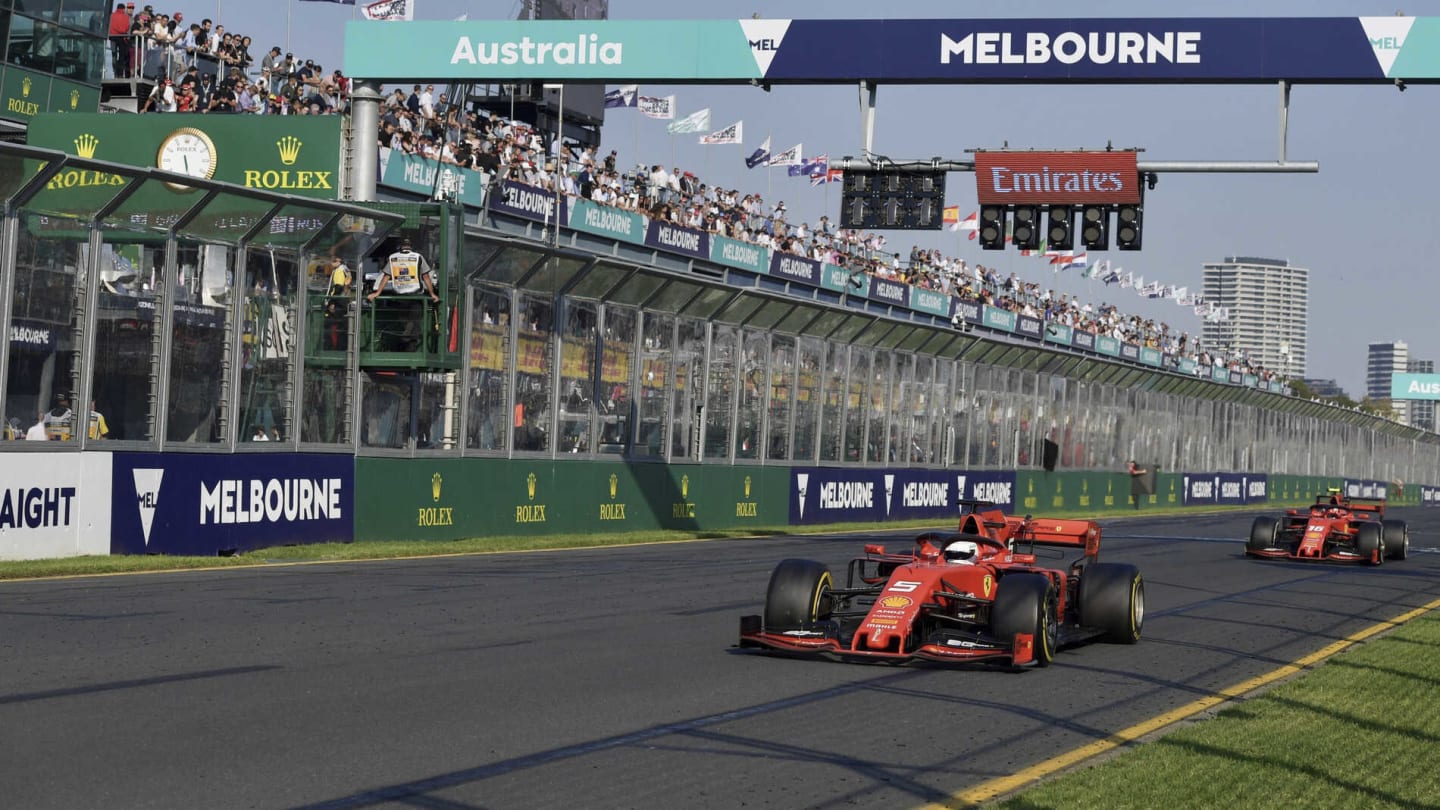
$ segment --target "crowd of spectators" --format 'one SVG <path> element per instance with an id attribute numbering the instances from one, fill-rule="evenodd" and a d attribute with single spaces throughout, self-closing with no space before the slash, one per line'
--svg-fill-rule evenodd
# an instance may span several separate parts
<path id="1" fill-rule="evenodd" d="M 138 78 L 153 84 L 139 107 L 139 112 L 180 112 L 320 115 L 344 113 L 348 107 L 349 81 L 338 68 L 328 73 L 312 59 L 300 60 L 275 45 L 256 61 L 250 36 L 225 31 L 225 26 L 207 18 L 186 23 L 184 12 L 157 13 L 153 6 L 121 1 L 111 13 L 109 28 L 111 76 L 118 79 Z"/>
<path id="2" fill-rule="evenodd" d="M 432 85 L 391 90 L 382 106 L 378 145 L 506 179 L 573 196 L 696 229 L 1031 316 L 1160 351 L 1173 357 L 1194 360 L 1199 374 L 1222 367 L 1272 381 L 1277 375 L 1252 362 L 1245 353 L 1202 346 L 1200 339 L 1160 321 L 1122 312 L 1112 304 L 1093 305 L 1020 279 L 1015 272 L 1004 278 L 993 268 L 915 246 L 906 261 L 888 250 L 885 234 L 835 228 L 827 215 L 814 222 L 794 221 L 783 200 L 769 203 L 761 195 L 709 184 L 691 172 L 658 164 L 637 164 L 625 170 L 616 149 L 601 156 L 593 147 L 556 147 L 551 136 L 493 112 L 475 112 L 454 104 Z"/>

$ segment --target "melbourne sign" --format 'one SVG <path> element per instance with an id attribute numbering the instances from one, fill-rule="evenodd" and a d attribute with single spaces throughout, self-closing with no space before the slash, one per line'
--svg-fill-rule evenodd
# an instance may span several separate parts
<path id="1" fill-rule="evenodd" d="M 212 556 L 221 552 L 251 550 L 275 545 L 353 541 L 353 458 L 326 454 L 268 453 L 239 455 L 114 453 L 111 552 L 119 554 L 155 553 Z"/>
<path id="2" fill-rule="evenodd" d="M 1138 203 L 1141 197 L 1136 151 L 1097 152 L 982 151 L 974 153 L 978 200 L 981 204 L 1128 203 Z"/>
<path id="3" fill-rule="evenodd" d="M 1391 385 L 1391 399 L 1403 399 L 1440 400 L 1440 375 L 1434 374 L 1393 374 Z"/>
<path id="4" fill-rule="evenodd" d="M 1029 83 L 1104 82 L 1272 83 L 1280 80 L 1347 83 L 1440 78 L 1440 63 L 1433 56 L 1440 44 L 1440 29 L 1434 17 L 1390 17 L 1166 18 L 602 20 L 351 21 L 345 28 L 345 74 L 388 77 L 392 80 L 655 81 L 662 83 L 713 82 L 821 83 L 850 84 L 860 80 L 894 83 L 982 82 Z"/>
<path id="5" fill-rule="evenodd" d="M 984 500 L 1006 509 L 1014 508 L 1015 472 L 985 471 L 948 471 L 892 468 L 880 470 L 821 468 L 793 468 L 791 472 L 790 519 L 793 524 L 828 523 L 842 521 L 869 521 L 958 518 L 960 500 Z"/>

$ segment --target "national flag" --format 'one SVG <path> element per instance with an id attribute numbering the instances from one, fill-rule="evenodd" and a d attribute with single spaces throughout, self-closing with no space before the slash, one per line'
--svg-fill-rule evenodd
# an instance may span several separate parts
<path id="1" fill-rule="evenodd" d="M 308 0 L 309 1 L 331 2 L 333 3 L 349 5 L 355 5 L 356 0 Z M 301 0 L 306 2 L 307 0 Z"/>
<path id="2" fill-rule="evenodd" d="M 1119 279 L 1118 282 L 1121 289 L 1129 289 L 1133 287 L 1134 282 L 1133 273 L 1127 273 L 1124 277 Z"/>
<path id="3" fill-rule="evenodd" d="M 1067 270 L 1072 269 L 1086 269 L 1089 265 L 1087 252 L 1084 251 L 1071 255 L 1069 260 L 1061 269 Z"/>
<path id="4" fill-rule="evenodd" d="M 361 15 L 368 20 L 413 20 L 414 4 L 413 0 L 376 0 L 376 2 L 370 2 L 361 6 Z"/>
<path id="5" fill-rule="evenodd" d="M 1035 249 L 1020 249 L 1019 254 L 1025 257 L 1035 257 L 1052 258 L 1061 254 L 1056 251 L 1047 250 L 1048 236 L 1042 236 L 1039 241 Z M 1007 234 L 1009 229 L 1010 223 L 1007 223 Z"/>
<path id="6" fill-rule="evenodd" d="M 1174 301 L 1181 302 L 1188 294 L 1188 287 L 1179 287 L 1172 289 L 1170 296 Z"/>
<path id="7" fill-rule="evenodd" d="M 1193 313 L 1197 316 L 1203 317 L 1208 314 L 1205 304 L 1195 304 L 1193 307 Z"/>
<path id="8" fill-rule="evenodd" d="M 818 174 L 812 175 L 811 182 L 813 187 L 827 183 L 843 181 L 843 170 L 837 169 L 828 169 L 822 174 Z"/>
<path id="9" fill-rule="evenodd" d="M 651 118 L 669 120 L 675 117 L 675 95 L 663 97 L 655 97 L 637 96 L 637 105 L 640 112 Z"/>
<path id="10" fill-rule="evenodd" d="M 824 174 L 828 169 L 828 154 L 824 154 L 816 157 L 812 159 L 803 161 L 798 165 L 793 165 L 789 167 L 788 172 L 789 176 L 807 176 L 814 177 L 817 173 Z"/>
<path id="11" fill-rule="evenodd" d="M 743 121 L 738 121 L 733 124 L 704 136 L 699 139 L 699 143 L 706 145 L 738 144 L 743 142 Z"/>
<path id="12" fill-rule="evenodd" d="M 767 136 L 766 140 L 748 157 L 744 159 L 747 168 L 752 169 L 761 164 L 767 162 L 770 158 L 771 138 Z"/>
<path id="13" fill-rule="evenodd" d="M 710 108 L 704 108 L 684 118 L 667 125 L 667 132 L 671 135 L 697 133 L 710 128 Z"/>
<path id="14" fill-rule="evenodd" d="M 952 225 L 952 230 L 958 229 L 960 218 L 960 206 L 944 206 L 942 213 L 942 223 Z"/>
<path id="15" fill-rule="evenodd" d="M 1049 263 L 1056 266 L 1057 270 L 1064 269 L 1068 269 L 1068 265 L 1074 257 L 1073 252 L 1058 252 L 1051 254 L 1046 254 L 1051 256 Z"/>
<path id="16" fill-rule="evenodd" d="M 961 230 L 969 230 L 968 239 L 973 241 L 977 238 L 978 230 L 978 212 L 973 212 L 959 222 L 956 227 Z"/>
<path id="17" fill-rule="evenodd" d="M 613 108 L 636 107 L 638 100 L 638 85 L 630 85 L 620 87 L 607 91 L 604 98 L 604 108 Z"/>
<path id="18" fill-rule="evenodd" d="M 1144 294 L 1147 298 L 1153 299 L 1157 299 L 1165 297 L 1165 286 L 1159 282 L 1154 282 L 1145 289 Z"/>
<path id="19" fill-rule="evenodd" d="M 766 166 L 785 166 L 800 165 L 803 161 L 802 154 L 802 144 L 797 144 L 790 149 L 772 156 L 766 162 Z"/>

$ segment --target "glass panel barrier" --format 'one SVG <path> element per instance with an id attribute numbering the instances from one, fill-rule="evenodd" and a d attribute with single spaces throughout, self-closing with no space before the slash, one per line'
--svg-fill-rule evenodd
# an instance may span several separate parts
<path id="1" fill-rule="evenodd" d="M 241 351 L 239 397 L 236 423 L 240 442 L 270 442 L 293 435 L 296 423 L 294 410 L 295 386 L 298 358 L 293 348 L 293 325 L 297 316 L 295 292 L 300 281 L 298 257 L 292 253 L 252 246 L 244 255 L 244 270 L 235 294 L 241 295 Z M 318 433 L 335 430 L 334 426 L 317 424 L 313 429 Z M 316 414 L 311 418 L 318 422 L 328 421 L 329 417 Z M 266 445 L 267 450 L 282 445 Z"/>
<path id="2" fill-rule="evenodd" d="M 726 460 L 732 458 L 731 445 L 732 417 L 735 406 L 738 344 L 739 336 L 737 327 L 715 322 L 712 329 L 709 362 L 705 369 L 707 374 L 704 445 L 704 458 Z"/>
<path id="3" fill-rule="evenodd" d="M 600 392 L 602 397 L 597 403 L 600 422 L 599 451 L 605 453 L 623 453 L 628 451 L 632 438 L 631 431 L 632 405 L 631 396 L 638 314 L 636 308 L 614 304 L 606 304 L 603 309 L 604 327 L 602 338 Z"/>
<path id="4" fill-rule="evenodd" d="M 554 308 L 550 296 L 522 293 L 518 296 L 516 310 L 520 319 L 516 325 L 515 410 L 513 416 L 515 451 L 531 453 L 548 451 L 551 447 L 551 435 L 555 416 L 551 409 L 553 361 Z"/>
<path id="5" fill-rule="evenodd" d="M 849 347 L 843 344 L 826 341 L 822 380 L 821 434 L 819 448 L 819 462 L 840 462 L 843 457 L 845 426 L 845 408 L 847 385 L 847 372 L 849 365 Z"/>
<path id="6" fill-rule="evenodd" d="M 672 384 L 670 379 L 675 335 L 675 318 L 667 313 L 644 313 L 641 358 L 640 398 L 638 405 L 639 428 L 636 442 L 632 452 L 636 455 L 658 458 L 664 456 L 667 419 L 674 411 L 671 401 Z"/>
<path id="7" fill-rule="evenodd" d="M 496 288 L 480 287 L 474 291 L 474 307 L 477 312 L 470 335 L 468 364 L 470 381 L 467 448 L 487 451 L 501 451 L 507 448 L 511 429 L 523 427 L 513 422 L 508 386 L 512 355 L 512 330 L 510 320 L 510 292 Z"/>
<path id="8" fill-rule="evenodd" d="M 558 405 L 559 420 L 556 451 L 562 453 L 592 453 L 596 448 L 593 433 L 598 404 L 593 401 L 598 392 L 594 372 L 597 343 L 597 306 L 594 302 L 566 300 L 564 326 L 561 336 L 560 394 Z"/>
<path id="9" fill-rule="evenodd" d="M 795 395 L 796 361 L 796 346 L 794 337 L 776 334 L 771 336 L 769 381 L 769 399 L 766 423 L 766 458 L 773 460 L 787 460 L 790 456 L 793 406 L 792 401 Z"/>
<path id="10" fill-rule="evenodd" d="M 18 213 L 19 223 L 12 302 L 5 409 L 7 435 L 17 438 L 24 437 L 71 443 L 78 441 L 82 413 L 88 415 L 76 398 L 82 373 L 82 343 L 86 309 L 85 266 L 90 254 L 87 244 L 74 236 L 85 231 L 84 222 L 40 215 L 23 210 Z"/>
<path id="11" fill-rule="evenodd" d="M 704 360 L 706 325 L 704 321 L 691 318 L 679 318 L 677 325 L 673 410 L 671 422 L 671 457 L 675 460 L 698 460 L 700 436 L 702 432 L 701 407 L 704 400 Z"/>
<path id="12" fill-rule="evenodd" d="M 757 459 L 761 457 L 762 422 L 767 395 L 769 355 L 768 348 L 769 334 L 758 330 L 744 329 L 741 334 L 742 354 L 741 379 L 737 409 L 735 445 L 735 458 L 740 459 Z"/>
<path id="13" fill-rule="evenodd" d="M 94 409 L 103 416 L 109 439 L 147 441 L 156 438 L 159 360 L 164 337 L 154 332 L 162 278 L 165 274 L 165 241 L 156 235 L 122 231 L 105 231 L 102 240 L 97 299 L 95 353 L 91 391 Z"/>
<path id="14" fill-rule="evenodd" d="M 166 433 L 166 441 L 188 443 L 229 443 L 228 419 L 225 410 L 225 395 L 230 381 L 231 311 L 232 247 L 184 240 L 177 243 L 177 268 L 171 288 L 174 296 L 170 339 L 168 343 L 170 354 Z M 294 351 L 294 330 L 277 330 L 276 338 L 284 344 L 276 349 L 290 354 Z"/>

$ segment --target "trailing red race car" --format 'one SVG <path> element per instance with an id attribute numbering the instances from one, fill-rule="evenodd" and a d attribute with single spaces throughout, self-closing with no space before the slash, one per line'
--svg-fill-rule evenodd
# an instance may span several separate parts
<path id="1" fill-rule="evenodd" d="M 1385 499 L 1347 498 L 1336 489 L 1325 495 L 1320 495 L 1308 509 L 1287 509 L 1283 518 L 1263 516 L 1255 518 L 1246 547 L 1246 555 L 1260 558 L 1306 560 L 1322 560 L 1380 565 L 1385 559 L 1404 560 L 1408 555 L 1409 541 L 1408 526 L 1404 521 L 1385 519 Z"/>
<path id="2" fill-rule="evenodd" d="M 849 562 L 846 585 L 838 588 L 827 565 L 807 559 L 782 560 L 770 578 L 763 615 L 741 616 L 739 646 L 851 659 L 922 659 L 953 662 L 992 660 L 999 663 L 1049 665 L 1059 647 L 1097 637 L 1120 643 L 1135 643 L 1140 637 L 1144 616 L 1144 581 L 1135 565 L 1099 563 L 1100 529 L 1094 521 L 1020 518 L 1006 515 L 988 502 L 964 501 L 973 510 L 961 517 L 958 533 L 928 533 L 918 537 L 912 550 L 889 554 L 881 544 L 865 544 L 865 555 Z M 1037 554 L 1064 559 L 1066 547 L 1083 553 L 1066 567 L 1050 568 L 1037 564 Z"/>

